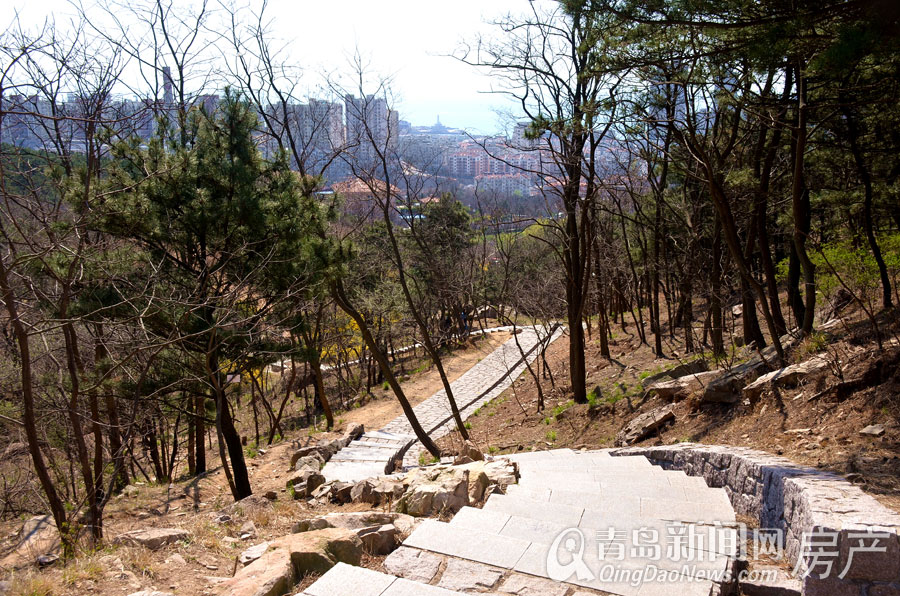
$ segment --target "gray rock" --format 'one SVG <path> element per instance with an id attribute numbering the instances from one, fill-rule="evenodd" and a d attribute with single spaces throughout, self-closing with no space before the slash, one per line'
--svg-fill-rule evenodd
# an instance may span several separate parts
<path id="1" fill-rule="evenodd" d="M 633 419 L 617 434 L 616 441 L 616 445 L 629 445 L 645 438 L 658 431 L 665 426 L 675 421 L 674 405 L 667 405 L 652 410 L 640 415 Z"/>
<path id="2" fill-rule="evenodd" d="M 470 440 L 465 440 L 464 446 L 462 455 L 469 457 L 473 461 L 480 461 L 484 460 L 484 455 L 482 451 Z"/>
<path id="3" fill-rule="evenodd" d="M 189 539 L 192 535 L 189 531 L 178 528 L 147 528 L 127 532 L 116 537 L 114 541 L 115 544 L 133 545 L 142 546 L 152 550 L 156 550 L 166 545 Z"/>
<path id="4" fill-rule="evenodd" d="M 53 555 L 58 554 L 60 547 L 59 534 L 51 515 L 37 515 L 25 521 L 18 533 L 18 542 L 14 550 L 0 560 L 0 567 L 13 569 L 33 564 L 37 562 L 38 557 L 45 555 Z"/>
<path id="5" fill-rule="evenodd" d="M 309 457 L 320 453 L 320 448 L 317 446 L 306 446 L 295 451 L 291 454 L 289 470 L 295 470 L 297 462 L 302 458 Z M 324 459 L 320 454 L 319 459 Z"/>
<path id="6" fill-rule="evenodd" d="M 363 435 L 365 431 L 364 425 L 359 423 L 350 423 L 344 433 L 343 437 L 349 437 L 351 441 L 359 439 Z"/>
<path id="7" fill-rule="evenodd" d="M 287 481 L 287 485 L 293 487 L 295 498 L 302 498 L 310 496 L 319 487 L 325 483 L 325 478 L 320 472 L 308 470 L 295 475 Z"/>
<path id="8" fill-rule="evenodd" d="M 404 485 L 400 481 L 389 478 L 380 477 L 363 480 L 355 484 L 350 491 L 350 497 L 352 502 L 361 502 L 376 505 L 395 502 L 404 493 Z"/>
<path id="9" fill-rule="evenodd" d="M 170 592 L 165 592 L 153 590 L 144 590 L 137 592 L 132 593 L 127 596 L 175 596 L 175 594 Z"/>
<path id="10" fill-rule="evenodd" d="M 357 533 L 361 540 L 366 551 L 373 555 L 386 555 L 392 552 L 397 547 L 397 529 L 391 523 L 379 526 L 373 526 L 361 529 Z"/>
<path id="11" fill-rule="evenodd" d="M 405 481 L 409 487 L 397 503 L 397 510 L 404 513 L 417 517 L 427 516 L 449 512 L 455 512 L 469 504 L 468 486 L 469 470 L 462 467 L 457 468 L 436 466 L 432 468 L 418 468 L 407 474 Z"/>
<path id="12" fill-rule="evenodd" d="M 268 549 L 271 543 L 267 542 L 264 542 L 253 546 L 243 551 L 239 557 L 239 562 L 244 565 L 246 565 L 260 558 Z"/>
<path id="13" fill-rule="evenodd" d="M 884 425 L 880 424 L 874 424 L 866 427 L 859 431 L 860 435 L 876 437 L 879 437 L 885 434 L 885 429 Z"/>
<path id="14" fill-rule="evenodd" d="M 751 383 L 745 386 L 742 392 L 744 399 L 756 400 L 766 387 L 790 387 L 795 385 L 809 374 L 816 372 L 828 366 L 828 361 L 822 357 L 815 357 L 808 360 L 764 374 Z"/>
<path id="15" fill-rule="evenodd" d="M 298 458 L 292 468 L 295 472 L 313 471 L 318 472 L 324 466 L 325 460 L 317 451 L 315 454 L 301 457 Z"/>
<path id="16" fill-rule="evenodd" d="M 333 486 L 332 495 L 333 500 L 338 503 L 344 504 L 352 502 L 352 490 L 355 484 L 348 482 L 335 482 Z"/>
<path id="17" fill-rule="evenodd" d="M 255 538 L 257 534 L 257 529 L 253 521 L 249 520 L 243 524 L 240 529 L 239 534 L 241 540 L 245 540 Z"/>
<path id="18" fill-rule="evenodd" d="M 413 548 L 401 546 L 387 557 L 384 562 L 384 568 L 390 574 L 413 581 L 425 584 L 430 583 L 437 574 L 443 559 L 439 555 Z"/>
<path id="19" fill-rule="evenodd" d="M 723 373 L 721 370 L 717 370 L 685 375 L 668 381 L 658 381 L 647 386 L 647 390 L 654 393 L 662 399 L 671 400 L 683 399 L 692 394 L 697 393 L 703 390 Z"/>

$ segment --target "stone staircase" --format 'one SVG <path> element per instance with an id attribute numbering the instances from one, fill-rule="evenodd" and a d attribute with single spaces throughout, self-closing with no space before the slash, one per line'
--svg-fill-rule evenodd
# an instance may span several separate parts
<path id="1" fill-rule="evenodd" d="M 723 592 L 723 581 L 734 568 L 739 538 L 733 510 L 724 490 L 708 488 L 703 479 L 659 468 L 640 456 L 611 457 L 607 452 L 578 452 L 564 449 L 506 456 L 519 465 L 520 481 L 504 494 L 492 494 L 482 509 L 464 507 L 448 522 L 426 519 L 383 564 L 389 574 L 339 564 L 303 592 L 304 596 L 358 596 L 443 595 L 482 592 L 543 596 L 587 596 L 591 594 L 614 594 L 624 596 L 716 596 Z"/>
<path id="2" fill-rule="evenodd" d="M 562 328 L 556 326 L 550 333 L 538 327 L 519 327 L 517 337 L 509 339 L 450 384 L 464 421 L 473 412 L 505 391 L 526 368 L 526 362 L 533 362 L 538 355 L 539 343 L 544 340 L 554 341 L 563 334 Z M 367 433 L 333 456 L 321 471 L 327 481 L 355 482 L 385 473 L 386 464 L 408 443 L 412 443 L 404 458 L 404 467 L 416 467 L 422 450 L 405 415 L 400 415 L 381 430 Z M 437 439 L 452 431 L 455 426 L 446 392 L 442 389 L 414 407 L 417 418 L 430 437 Z M 488 331 L 506 331 L 512 328 L 496 328 Z"/>
<path id="3" fill-rule="evenodd" d="M 353 441 L 345 448 L 337 452 L 326 465 L 323 472 L 328 481 L 355 482 L 367 478 L 384 475 L 387 462 L 409 441 L 415 439 L 414 435 L 387 432 L 383 431 L 371 431 L 365 433 L 358 439 Z"/>

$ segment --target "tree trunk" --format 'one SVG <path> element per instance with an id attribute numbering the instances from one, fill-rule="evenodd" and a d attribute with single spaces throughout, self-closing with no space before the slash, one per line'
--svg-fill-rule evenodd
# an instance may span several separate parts
<path id="1" fill-rule="evenodd" d="M 402 409 L 415 435 L 429 453 L 433 456 L 439 458 L 441 454 L 440 450 L 420 424 L 412 407 L 399 384 L 384 353 L 378 346 L 370 331 L 367 323 L 358 310 L 353 307 L 346 295 L 341 280 L 332 282 L 331 291 L 337 305 L 349 316 L 354 320 L 359 328 L 365 342 L 382 371 L 386 380 L 400 403 Z"/>
<path id="2" fill-rule="evenodd" d="M 845 101 L 844 113 L 848 130 L 848 136 L 851 150 L 860 180 L 863 182 L 864 192 L 864 203 L 863 208 L 865 235 L 878 268 L 882 286 L 882 305 L 885 310 L 893 307 L 891 283 L 886 265 L 875 235 L 872 210 L 873 206 L 873 186 L 870 173 L 859 144 L 859 138 L 860 134 L 858 125 L 853 114 Z"/>
<path id="3" fill-rule="evenodd" d="M 805 180 L 804 170 L 808 111 L 806 96 L 806 88 L 807 84 L 803 64 L 799 64 L 796 73 L 798 102 L 797 109 L 797 125 L 795 134 L 792 190 L 793 242 L 803 275 L 805 292 L 804 316 L 801 322 L 801 330 L 805 335 L 812 332 L 815 313 L 816 291 L 815 268 L 806 251 L 806 242 L 810 229 L 805 223 L 811 219 L 809 193 Z"/>
<path id="4" fill-rule="evenodd" d="M 15 335 L 20 357 L 19 366 L 23 408 L 23 423 L 29 450 L 35 470 L 43 490 L 60 536 L 63 558 L 68 560 L 74 556 L 76 536 L 69 526 L 65 506 L 56 489 L 41 452 L 34 406 L 32 367 L 29 336 L 19 316 L 17 305 L 18 301 L 10 286 L 6 265 L 0 259 L 0 289 L 13 331 Z"/>

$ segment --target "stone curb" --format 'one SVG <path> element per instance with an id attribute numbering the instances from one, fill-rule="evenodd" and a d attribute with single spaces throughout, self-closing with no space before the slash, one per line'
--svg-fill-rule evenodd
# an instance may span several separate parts
<path id="1" fill-rule="evenodd" d="M 803 580 L 803 595 L 808 596 L 830 595 L 849 596 L 888 596 L 900 594 L 900 516 L 839 475 L 800 465 L 785 458 L 748 448 L 683 443 L 668 446 L 632 447 L 607 450 L 612 456 L 643 455 L 653 463 L 667 469 L 680 470 L 691 476 L 702 476 L 711 487 L 725 489 L 737 513 L 754 517 L 762 528 L 778 529 L 784 531 L 784 548 L 792 567 L 801 555 L 802 537 L 812 532 L 837 536 L 837 544 L 829 545 L 834 553 L 831 574 L 826 574 L 821 564 L 809 569 L 810 558 L 807 551 L 801 567 L 810 572 Z M 853 534 L 868 531 L 887 534 L 884 552 L 851 552 L 861 539 Z M 846 570 L 842 580 L 836 576 Z M 864 544 L 874 545 L 869 537 Z"/>

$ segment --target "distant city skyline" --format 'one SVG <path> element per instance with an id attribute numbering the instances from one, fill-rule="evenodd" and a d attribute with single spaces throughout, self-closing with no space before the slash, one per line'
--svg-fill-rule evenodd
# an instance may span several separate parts
<path id="1" fill-rule="evenodd" d="M 400 118 L 416 126 L 432 126 L 438 117 L 448 128 L 463 128 L 474 134 L 493 134 L 503 131 L 506 123 L 497 115 L 497 110 L 508 111 L 515 106 L 504 97 L 490 93 L 491 81 L 487 75 L 449 56 L 464 40 L 473 40 L 479 34 L 488 35 L 493 29 L 484 22 L 511 13 L 529 11 L 529 0 L 493 0 L 489 3 L 472 0 L 459 0 L 451 4 L 395 0 L 389 3 L 379 3 L 362 0 L 336 0 L 326 3 L 303 0 L 269 0 L 266 14 L 272 21 L 272 37 L 284 44 L 290 61 L 304 68 L 304 79 L 310 88 L 315 88 L 321 72 L 348 72 L 351 56 L 358 51 L 373 71 L 390 78 Z M 47 0 L 41 3 L 13 0 L 0 6 L 0 24 L 7 26 L 18 10 L 26 27 L 35 27 L 51 16 L 63 27 L 75 11 L 67 0 Z M 256 9 L 260 3 L 254 2 L 249 5 Z"/>

